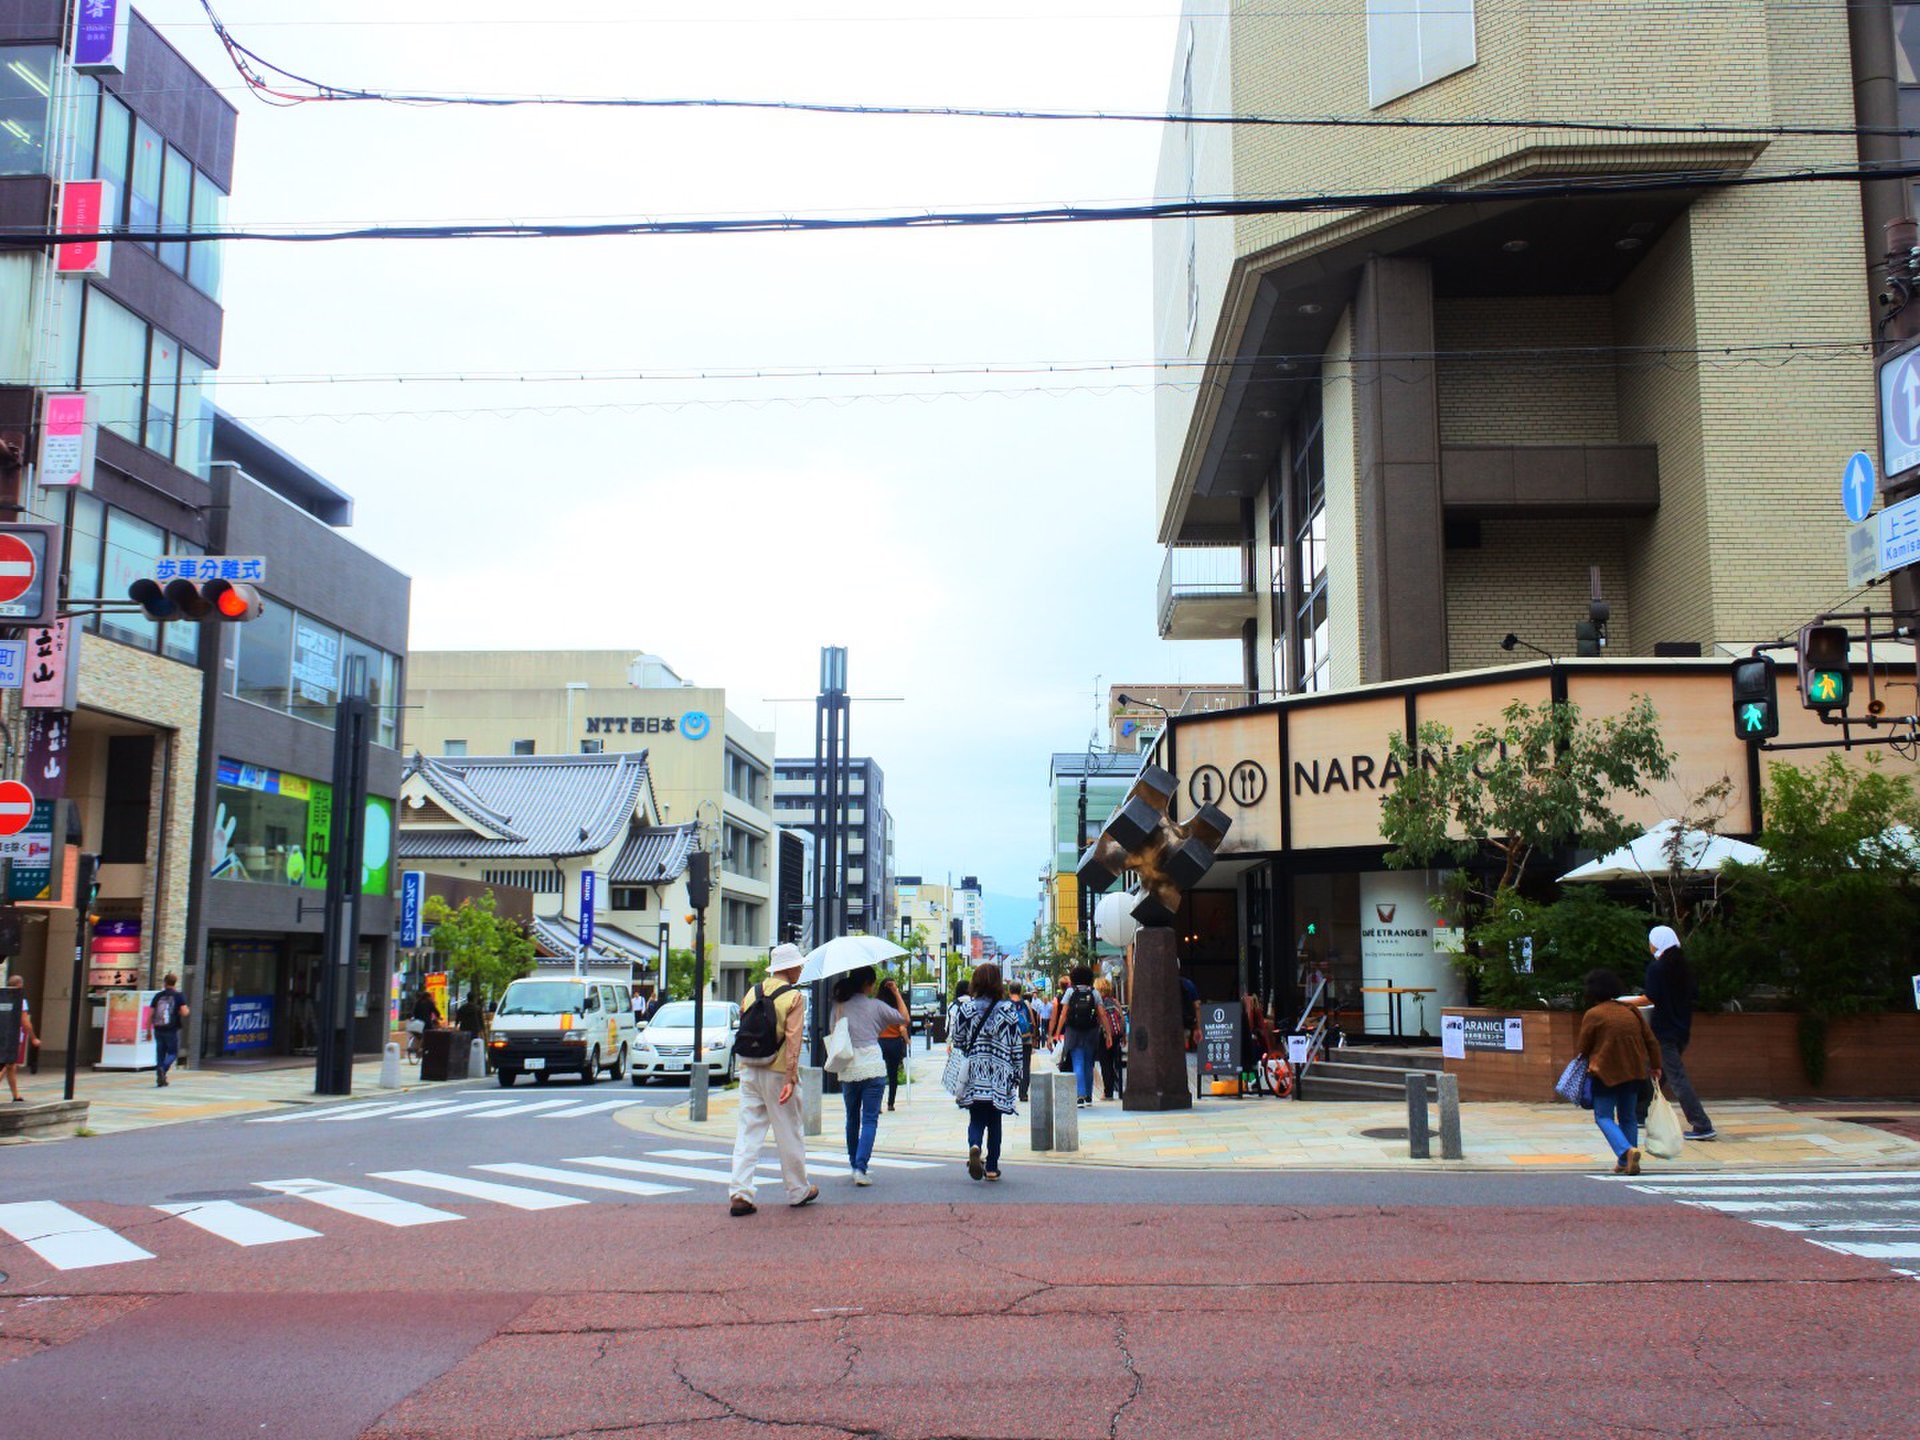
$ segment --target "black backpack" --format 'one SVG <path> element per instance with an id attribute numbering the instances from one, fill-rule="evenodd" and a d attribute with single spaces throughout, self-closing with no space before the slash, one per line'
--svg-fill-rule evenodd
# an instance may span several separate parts
<path id="1" fill-rule="evenodd" d="M 745 1060 L 770 1060 L 779 1053 L 784 1039 L 774 1000 L 795 988 L 792 984 L 783 984 L 769 992 L 762 981 L 753 988 L 753 997 L 743 1009 L 734 1044 L 735 1054 Z"/>
<path id="2" fill-rule="evenodd" d="M 1065 1024 L 1068 1029 L 1091 1030 L 1099 1025 L 1099 1000 L 1092 988 L 1076 986 L 1069 992 Z"/>

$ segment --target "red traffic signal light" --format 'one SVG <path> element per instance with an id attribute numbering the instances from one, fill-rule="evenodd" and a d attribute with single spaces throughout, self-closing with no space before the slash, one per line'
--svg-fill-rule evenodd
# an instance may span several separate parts
<path id="1" fill-rule="evenodd" d="M 150 619 L 197 621 L 210 618 L 223 621 L 244 622 L 256 618 L 264 607 L 258 592 L 252 586 L 221 580 L 198 582 L 177 578 L 163 586 L 156 580 L 144 578 L 131 583 L 128 596 L 139 604 Z"/>
<path id="2" fill-rule="evenodd" d="M 217 579 L 202 586 L 202 594 L 210 600 L 213 611 L 225 622 L 243 622 L 252 620 L 262 612 L 263 603 L 258 593 L 252 586 Z"/>

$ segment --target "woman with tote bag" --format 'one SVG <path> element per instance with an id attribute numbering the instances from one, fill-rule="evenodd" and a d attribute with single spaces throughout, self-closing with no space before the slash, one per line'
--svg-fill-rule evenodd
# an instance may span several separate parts
<path id="1" fill-rule="evenodd" d="M 846 1139 L 849 1162 L 855 1186 L 871 1185 L 868 1169 L 876 1139 L 879 1114 L 887 1083 L 887 1066 L 879 1040 L 881 1030 L 908 1020 L 908 1009 L 895 990 L 893 1005 L 874 999 L 870 993 L 877 975 L 873 967 L 862 967 L 843 976 L 835 985 L 832 1036 L 829 1043 L 828 1065 L 839 1076 L 846 1113 Z"/>
<path id="2" fill-rule="evenodd" d="M 1592 970 L 1585 982 L 1587 1008 L 1580 1025 L 1577 1052 L 1587 1063 L 1595 1122 L 1616 1157 L 1614 1174 L 1640 1174 L 1641 1152 L 1638 1146 L 1638 1114 L 1643 1084 L 1649 1080 L 1658 1085 L 1661 1058 L 1657 1042 L 1637 1009 L 1621 1000 L 1621 982 L 1611 970 Z"/>
<path id="3" fill-rule="evenodd" d="M 993 963 L 984 963 L 974 970 L 970 985 L 971 998 L 956 1007 L 947 1074 L 942 1078 L 957 1104 L 968 1111 L 968 1174 L 975 1180 L 999 1181 L 1003 1115 L 1015 1113 L 1023 1042 L 1014 1008 L 1003 1002 L 1001 970 Z"/>

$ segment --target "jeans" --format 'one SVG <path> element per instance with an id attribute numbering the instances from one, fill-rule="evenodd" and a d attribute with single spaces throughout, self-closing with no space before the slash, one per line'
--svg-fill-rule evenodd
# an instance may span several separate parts
<path id="1" fill-rule="evenodd" d="M 998 1173 L 1002 1134 L 1002 1114 L 991 1102 L 975 1102 L 969 1105 L 968 1141 L 969 1147 L 984 1145 L 983 1164 L 988 1172 Z"/>
<path id="2" fill-rule="evenodd" d="M 177 1027 L 172 1029 L 155 1029 L 154 1034 L 156 1053 L 156 1082 L 164 1081 L 170 1069 L 177 1061 L 179 1048 L 180 1032 Z"/>
<path id="3" fill-rule="evenodd" d="M 887 1082 L 885 1076 L 841 1082 L 841 1092 L 845 1103 L 847 1152 L 851 1166 L 856 1173 L 866 1173 L 877 1134 L 878 1118 Z"/>
<path id="4" fill-rule="evenodd" d="M 899 1080 L 907 1058 L 909 1041 L 906 1037 L 894 1038 L 881 1037 L 878 1043 L 884 1060 L 888 1068 L 886 1102 L 889 1109 L 894 1107 Z"/>
<path id="5" fill-rule="evenodd" d="M 1659 1037 L 1659 1043 L 1663 1061 L 1662 1076 L 1665 1086 L 1679 1104 L 1691 1128 L 1697 1131 L 1709 1131 L 1713 1129 L 1712 1123 L 1696 1093 L 1684 1066 L 1682 1047 L 1671 1038 Z"/>
<path id="6" fill-rule="evenodd" d="M 1638 1107 L 1642 1082 L 1635 1080 L 1618 1085 L 1607 1085 L 1595 1077 L 1592 1083 L 1594 1121 L 1608 1142 L 1617 1160 L 1623 1157 L 1628 1149 L 1638 1147 Z"/>
<path id="7" fill-rule="evenodd" d="M 1092 1078 L 1095 1067 L 1099 1032 L 1095 1030 L 1066 1030 L 1064 1034 L 1065 1054 L 1076 1080 L 1078 1097 L 1081 1101 L 1090 1101 L 1092 1094 Z"/>
<path id="8" fill-rule="evenodd" d="M 1029 1097 L 1031 1072 L 1034 1050 L 1034 1044 L 1030 1037 L 1022 1043 L 1020 1072 L 1018 1088 L 1018 1099 L 1022 1102 L 1028 1101 Z"/>
<path id="9" fill-rule="evenodd" d="M 1122 1053 L 1120 1042 L 1102 1044 L 1098 1051 L 1098 1059 L 1102 1082 L 1103 1098 L 1111 1100 L 1121 1093 L 1120 1065 Z"/>

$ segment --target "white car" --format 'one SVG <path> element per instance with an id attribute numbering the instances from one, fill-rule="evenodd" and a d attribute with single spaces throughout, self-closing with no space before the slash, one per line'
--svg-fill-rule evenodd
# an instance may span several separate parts
<path id="1" fill-rule="evenodd" d="M 694 1039 L 694 1005 L 690 1000 L 668 1003 L 640 1027 L 631 1055 L 631 1080 L 636 1087 L 655 1077 L 687 1077 L 691 1074 Z M 728 1002 L 708 1002 L 704 1005 L 702 1053 L 709 1075 L 730 1082 L 736 1074 L 734 1040 L 740 1024 L 739 1005 Z"/>

